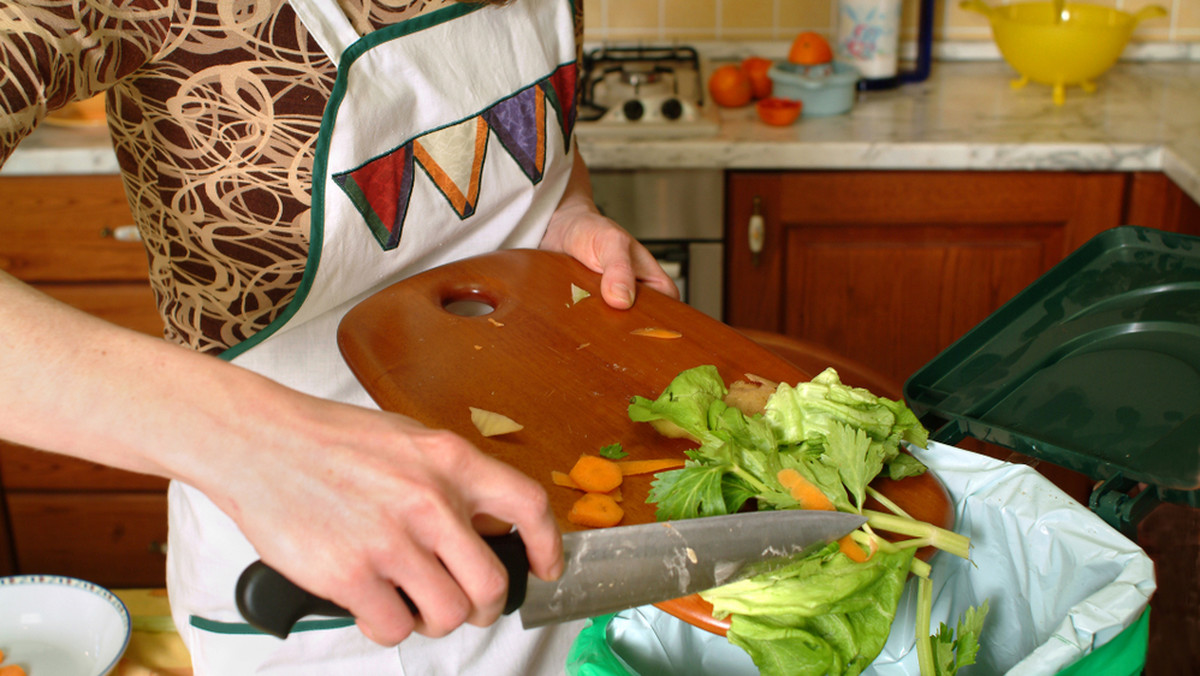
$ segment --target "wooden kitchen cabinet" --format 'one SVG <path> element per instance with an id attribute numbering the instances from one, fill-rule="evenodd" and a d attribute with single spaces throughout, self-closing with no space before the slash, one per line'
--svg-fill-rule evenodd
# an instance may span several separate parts
<path id="1" fill-rule="evenodd" d="M 732 325 L 777 332 L 817 343 L 901 382 L 1073 250 L 1099 232 L 1126 223 L 1200 233 L 1197 206 L 1163 176 L 1153 174 L 1045 172 L 731 172 L 727 178 L 727 279 L 725 320 Z M 765 225 L 763 249 L 756 257 L 750 250 L 747 225 L 757 207 Z"/>
<path id="2" fill-rule="evenodd" d="M 165 579 L 166 481 L 0 441 L 0 574 L 35 573 L 71 575 L 112 587 L 162 586 Z M 5 216 L 0 221 L 0 268 L 53 297 L 116 324 L 161 337 L 162 325 L 147 280 L 147 261 L 142 243 L 130 239 L 132 220 L 120 178 L 107 176 L 45 176 L 0 178 L 0 204 L 5 204 Z"/>

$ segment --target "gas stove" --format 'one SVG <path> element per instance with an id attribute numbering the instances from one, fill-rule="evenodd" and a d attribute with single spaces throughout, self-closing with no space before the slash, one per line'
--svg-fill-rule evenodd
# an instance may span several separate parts
<path id="1" fill-rule="evenodd" d="M 702 136 L 715 134 L 719 127 L 715 110 L 706 104 L 699 56 L 694 48 L 683 46 L 603 46 L 585 53 L 583 63 L 583 85 L 576 129 L 582 135 L 663 136 Z"/>

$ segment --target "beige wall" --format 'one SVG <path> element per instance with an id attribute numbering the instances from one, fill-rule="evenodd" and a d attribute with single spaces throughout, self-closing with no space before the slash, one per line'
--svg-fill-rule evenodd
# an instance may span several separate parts
<path id="1" fill-rule="evenodd" d="M 836 32 L 837 0 L 585 0 L 586 39 L 590 41 L 651 40 L 786 40 L 803 30 L 814 30 L 830 37 Z M 1200 42 L 1200 0 L 1090 0 L 1091 4 L 1111 6 L 1131 12 L 1150 4 L 1159 4 L 1169 11 L 1170 17 L 1141 22 L 1134 36 L 1133 41 L 1176 42 Z M 990 41 L 990 30 L 985 18 L 979 14 L 962 10 L 956 0 L 935 0 L 935 39 L 950 41 Z M 915 35 L 918 0 L 904 0 L 906 19 L 902 36 L 909 40 Z M 1003 4 L 998 0 L 983 0 L 989 4 Z"/>

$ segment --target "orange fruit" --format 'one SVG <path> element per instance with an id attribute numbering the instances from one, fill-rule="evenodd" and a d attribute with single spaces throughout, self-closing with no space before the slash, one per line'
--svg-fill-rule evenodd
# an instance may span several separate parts
<path id="1" fill-rule="evenodd" d="M 716 104 L 723 107 L 742 107 L 752 100 L 752 90 L 750 78 L 737 66 L 730 64 L 726 64 L 715 69 L 711 75 L 708 82 L 709 93 Z"/>
<path id="2" fill-rule="evenodd" d="M 809 31 L 798 34 L 789 49 L 788 60 L 793 63 L 803 65 L 815 65 L 827 63 L 833 60 L 833 53 L 830 45 L 826 39 L 816 32 Z"/>
<path id="3" fill-rule="evenodd" d="M 768 125 L 777 126 L 788 126 L 795 122 L 802 112 L 802 101 L 772 97 L 768 97 L 757 101 L 756 108 L 759 118 Z"/>
<path id="4" fill-rule="evenodd" d="M 773 85 L 768 73 L 773 62 L 764 58 L 751 56 L 742 61 L 741 68 L 750 80 L 753 98 L 757 100 L 771 96 Z"/>

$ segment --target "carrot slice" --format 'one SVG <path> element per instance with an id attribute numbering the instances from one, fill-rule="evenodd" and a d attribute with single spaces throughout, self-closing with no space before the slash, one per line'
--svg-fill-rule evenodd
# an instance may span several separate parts
<path id="1" fill-rule="evenodd" d="M 575 524 L 588 527 L 601 528 L 614 526 L 618 524 L 623 517 L 623 510 L 612 497 L 599 493 L 586 493 L 575 502 L 567 516 L 568 521 Z"/>
<path id="2" fill-rule="evenodd" d="M 686 459 L 663 458 L 665 459 L 652 459 L 642 460 L 620 461 L 616 463 L 620 468 L 623 475 L 626 476 L 653 473 L 666 470 L 680 468 L 684 466 Z"/>
<path id="3" fill-rule="evenodd" d="M 552 483 L 558 486 L 580 490 L 579 486 L 572 480 L 568 474 L 557 470 L 552 470 L 551 475 Z"/>
<path id="4" fill-rule="evenodd" d="M 866 562 L 874 552 L 868 553 L 853 539 L 852 535 L 846 535 L 838 540 L 839 550 L 853 561 L 860 563 Z"/>
<path id="5" fill-rule="evenodd" d="M 613 461 L 597 456 L 583 455 L 570 471 L 569 476 L 580 488 L 588 492 L 605 493 L 621 485 L 623 477 L 619 466 Z"/>
<path id="6" fill-rule="evenodd" d="M 681 333 L 673 330 L 651 327 L 646 327 L 631 331 L 631 334 L 638 336 L 651 337 L 661 339 L 676 339 L 682 337 Z"/>
<path id="7" fill-rule="evenodd" d="M 5 666 L 0 666 L 0 676 L 26 676 L 26 672 L 20 665 L 9 665 Z"/>
<path id="8" fill-rule="evenodd" d="M 784 468 L 777 473 L 777 479 L 799 503 L 802 509 L 833 511 L 837 509 L 832 501 L 816 486 L 793 468 Z"/>
<path id="9" fill-rule="evenodd" d="M 552 483 L 562 487 L 578 490 L 583 490 L 572 480 L 568 474 L 556 470 L 552 470 L 551 475 Z M 622 502 L 623 498 L 620 487 L 614 489 L 605 493 L 611 497 L 617 502 Z"/>

